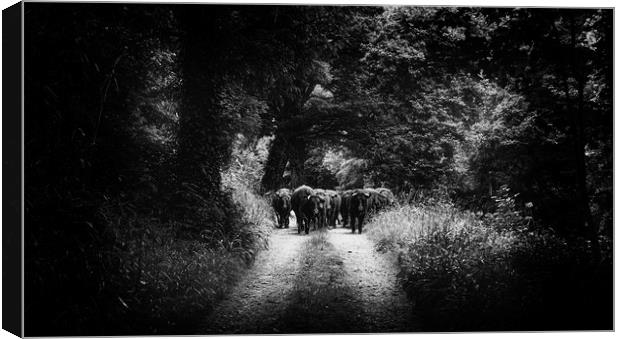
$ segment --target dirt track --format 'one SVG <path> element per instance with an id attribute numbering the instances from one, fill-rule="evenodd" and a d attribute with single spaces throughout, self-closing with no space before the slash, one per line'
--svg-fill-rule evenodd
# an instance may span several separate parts
<path id="1" fill-rule="evenodd" d="M 229 296 L 219 304 L 206 320 L 201 334 L 252 333 L 277 333 L 412 332 L 417 330 L 416 322 L 412 315 L 411 307 L 397 281 L 396 276 L 398 271 L 394 257 L 376 252 L 371 241 L 365 235 L 351 234 L 350 229 L 338 228 L 329 230 L 324 236 L 322 245 L 317 248 L 309 245 L 313 232 L 309 235 L 297 235 L 296 226 L 292 225 L 290 229 L 276 229 L 270 240 L 270 249 L 259 254 L 255 264 L 246 277 L 242 279 Z M 314 253 L 306 253 L 310 247 Z"/>

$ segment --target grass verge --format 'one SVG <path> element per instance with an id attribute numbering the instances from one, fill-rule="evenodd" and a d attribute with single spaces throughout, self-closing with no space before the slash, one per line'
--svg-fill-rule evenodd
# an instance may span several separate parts
<path id="1" fill-rule="evenodd" d="M 432 205 L 405 205 L 375 216 L 367 227 L 369 237 L 375 241 L 379 250 L 398 252 L 403 286 L 414 305 L 415 312 L 420 316 L 424 330 L 438 331 L 612 329 L 612 286 L 610 252 L 606 251 L 608 260 L 596 265 L 589 263 L 588 245 L 581 242 L 569 242 L 548 231 L 509 230 L 503 225 L 495 225 L 484 222 L 470 213 L 461 211 L 449 204 L 436 203 Z"/>
<path id="2" fill-rule="evenodd" d="M 89 230 L 91 239 L 75 241 L 76 245 L 67 249 L 67 255 L 37 255 L 38 275 L 30 274 L 29 304 L 37 306 L 29 309 L 28 320 L 41 325 L 36 328 L 32 327 L 28 335 L 105 335 L 194 334 L 204 317 L 230 290 L 251 264 L 258 252 L 268 246 L 268 237 L 273 225 L 269 212 L 271 207 L 262 198 L 241 187 L 228 191 L 236 211 L 233 225 L 196 225 L 205 230 L 198 234 L 187 234 L 182 224 L 177 220 L 164 221 L 134 208 L 133 204 L 111 199 L 98 208 L 98 219 Z M 39 258 L 51 258 L 50 263 L 43 263 Z M 38 333 L 39 327 L 45 331 Z M 92 244 L 89 248 L 83 244 Z M 95 232 L 96 227 L 102 228 Z"/>
<path id="3" fill-rule="evenodd" d="M 263 199 L 247 190 L 237 189 L 231 192 L 232 200 L 240 214 L 233 229 L 225 232 L 214 229 L 202 234 L 201 239 L 183 239 L 173 235 L 174 226 L 147 224 L 140 226 L 143 237 L 126 236 L 133 241 L 115 253 L 122 260 L 121 275 L 124 279 L 121 285 L 132 286 L 123 293 L 120 293 L 117 299 L 126 312 L 126 317 L 133 320 L 125 332 L 133 334 L 153 333 L 178 334 L 194 334 L 203 318 L 230 290 L 235 283 L 252 263 L 257 253 L 268 246 L 268 237 L 272 226 L 269 214 L 269 207 Z"/>

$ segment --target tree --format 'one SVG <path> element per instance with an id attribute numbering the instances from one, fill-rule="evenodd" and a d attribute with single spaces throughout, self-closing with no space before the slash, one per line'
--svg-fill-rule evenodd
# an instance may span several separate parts
<path id="1" fill-rule="evenodd" d="M 596 254 L 598 225 L 592 220 L 589 196 L 593 190 L 587 187 L 588 177 L 606 175 L 602 172 L 587 174 L 587 149 L 602 147 L 611 140 L 607 125 L 609 121 L 609 74 L 608 62 L 600 58 L 609 55 L 609 18 L 610 12 L 601 10 L 515 10 L 501 15 L 500 26 L 492 43 L 498 65 L 512 65 L 498 68 L 504 75 L 503 82 L 513 83 L 516 90 L 524 95 L 528 101 L 531 111 L 537 112 L 536 125 L 561 148 L 552 155 L 540 156 L 549 159 L 564 159 L 564 168 L 571 168 L 575 170 L 565 172 L 569 177 L 557 186 L 564 190 L 562 199 L 574 207 L 576 227 L 589 238 Z M 588 135 L 588 131 L 598 131 L 598 134 Z M 609 164 L 610 159 L 606 159 L 602 164 Z M 554 166 L 543 166 L 546 171 Z M 606 121 L 598 119 L 607 115 Z M 557 172 L 549 175 L 558 177 Z M 603 185 L 608 186 L 610 181 Z"/>
<path id="2" fill-rule="evenodd" d="M 289 56 L 284 62 L 283 72 L 276 75 L 268 99 L 275 138 L 271 150 L 262 184 L 265 190 L 278 188 L 283 185 L 282 175 L 288 163 L 291 174 L 291 186 L 295 187 L 306 182 L 305 165 L 312 142 L 338 136 L 337 127 L 344 123 L 343 117 L 348 113 L 333 106 L 333 96 L 329 91 L 333 77 L 330 63 L 337 59 L 338 54 L 346 40 L 347 23 L 354 23 L 357 12 L 363 12 L 364 8 L 346 7 L 289 7 L 276 12 L 280 29 L 275 36 L 278 46 L 283 49 L 277 54 Z"/>

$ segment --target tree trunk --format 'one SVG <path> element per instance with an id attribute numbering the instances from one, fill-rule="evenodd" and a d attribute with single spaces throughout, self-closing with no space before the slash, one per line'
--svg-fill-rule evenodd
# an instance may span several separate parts
<path id="1" fill-rule="evenodd" d="M 222 108 L 219 102 L 218 95 L 223 83 L 224 68 L 222 56 L 227 46 L 221 41 L 220 34 L 214 24 L 222 13 L 216 9 L 204 10 L 195 6 L 187 6 L 180 11 L 180 17 L 185 33 L 182 40 L 180 60 L 182 84 L 179 114 L 178 148 L 176 170 L 178 187 L 175 195 L 171 197 L 169 207 L 172 213 L 181 217 L 189 217 L 197 222 L 193 226 L 195 231 L 220 225 L 231 226 L 227 210 L 231 204 L 221 192 L 221 168 L 230 155 L 229 149 L 231 141 L 228 134 L 222 127 L 223 119 Z"/>
<path id="2" fill-rule="evenodd" d="M 217 95 L 217 75 L 212 72 L 210 65 L 213 58 L 209 53 L 208 43 L 209 37 L 199 33 L 194 28 L 195 22 L 188 22 L 187 26 L 188 32 L 184 42 L 181 65 L 183 84 L 180 106 L 180 123 L 178 135 L 179 144 L 178 161 L 178 179 L 182 182 L 194 184 L 201 186 L 208 190 L 219 189 L 220 178 L 222 130 L 217 124 L 220 113 L 216 99 Z M 188 15 L 186 20 L 194 20 L 193 16 Z"/>
<path id="3" fill-rule="evenodd" d="M 302 185 L 306 184 L 305 171 L 304 164 L 307 157 L 307 153 L 306 144 L 304 140 L 298 138 L 292 141 L 289 145 L 289 159 L 291 175 L 291 185 L 293 189 Z"/>
<path id="4" fill-rule="evenodd" d="M 589 200 L 587 191 L 586 174 L 585 143 L 585 129 L 583 116 L 585 77 L 585 72 L 583 62 L 579 59 L 577 54 L 575 18 L 572 15 L 570 19 L 571 25 L 571 53 L 570 58 L 573 72 L 573 76 L 577 82 L 577 103 L 571 103 L 568 81 L 566 81 L 566 95 L 570 112 L 571 110 L 574 145 L 574 152 L 576 172 L 575 177 L 576 191 L 580 222 L 583 228 L 583 232 L 592 244 L 593 257 L 595 261 L 600 260 L 600 247 L 598 241 L 598 231 L 597 226 L 593 221 L 589 205 Z"/>
<path id="5" fill-rule="evenodd" d="M 278 189 L 284 186 L 283 174 L 288 160 L 288 154 L 287 150 L 288 146 L 286 138 L 278 133 L 273 141 L 265 167 L 265 172 L 261 181 L 261 185 L 264 192 Z"/>

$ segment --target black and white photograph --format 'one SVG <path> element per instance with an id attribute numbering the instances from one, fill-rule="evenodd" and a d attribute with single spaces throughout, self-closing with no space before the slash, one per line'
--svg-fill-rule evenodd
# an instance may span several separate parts
<path id="1" fill-rule="evenodd" d="M 23 336 L 256 335 L 589 331 L 614 331 L 614 163 L 614 7 L 502 7 L 387 4 L 280 4 L 89 2 L 25 2 L 23 6 Z"/>

